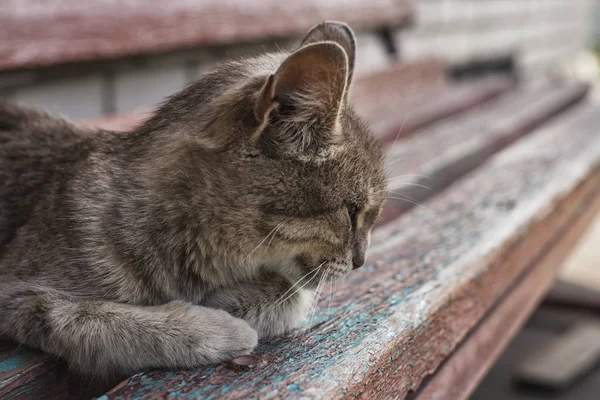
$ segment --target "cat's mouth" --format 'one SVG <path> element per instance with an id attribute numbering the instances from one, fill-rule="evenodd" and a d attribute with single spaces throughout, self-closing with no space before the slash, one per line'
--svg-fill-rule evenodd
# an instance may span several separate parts
<path id="1" fill-rule="evenodd" d="M 328 260 L 322 262 L 313 268 L 306 278 L 302 279 L 306 282 L 306 288 L 310 289 L 314 289 L 326 282 L 334 281 L 344 276 L 349 272 L 352 271 L 352 264 L 339 260 Z"/>
<path id="2" fill-rule="evenodd" d="M 328 259 L 317 261 L 306 256 L 300 256 L 296 258 L 295 266 L 286 270 L 286 274 L 289 280 L 307 289 L 316 289 L 320 285 L 327 282 L 334 281 L 344 276 L 354 268 L 350 256 L 345 259 Z"/>

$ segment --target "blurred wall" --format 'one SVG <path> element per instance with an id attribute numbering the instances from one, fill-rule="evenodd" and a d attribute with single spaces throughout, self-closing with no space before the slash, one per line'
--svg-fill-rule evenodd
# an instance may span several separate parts
<path id="1" fill-rule="evenodd" d="M 591 14 L 593 19 L 592 26 L 592 36 L 593 46 L 598 50 L 600 50 L 600 0 L 590 0 L 592 9 L 592 13 Z"/>
<path id="2" fill-rule="evenodd" d="M 461 64 L 493 58 L 514 56 L 518 70 L 526 79 L 533 80 L 543 77 L 562 63 L 568 62 L 585 46 L 594 31 L 600 37 L 600 23 L 595 23 L 594 16 L 600 16 L 599 0 L 414 0 L 417 16 L 413 27 L 393 32 L 391 39 L 397 50 L 397 55 L 389 54 L 389 35 L 385 37 L 378 31 L 358 31 L 357 75 L 384 68 L 397 59 L 407 62 L 427 56 L 438 56 L 446 59 L 452 64 Z M 288 47 L 299 38 L 288 38 L 274 41 L 212 48 L 191 49 L 159 55 L 137 56 L 124 59 L 27 71 L 0 72 L 0 98 L 62 114 L 75 119 L 89 118 L 105 114 L 121 113 L 156 104 L 219 62 L 246 54 Z"/>
<path id="3" fill-rule="evenodd" d="M 301 38 L 280 38 L 265 42 L 238 44 L 227 46 L 189 49 L 157 55 L 142 55 L 116 60 L 86 63 L 78 65 L 60 66 L 31 71 L 15 71 L 0 73 L 0 99 L 44 110 L 75 119 L 87 119 L 107 114 L 124 113 L 157 105 L 169 95 L 179 90 L 205 72 L 210 70 L 220 63 L 232 59 L 264 52 L 293 48 Z M 378 33 L 371 31 L 358 31 L 357 36 L 357 45 L 358 49 L 356 71 L 358 75 L 384 68 L 393 61 Z"/>
<path id="4" fill-rule="evenodd" d="M 415 28 L 409 32 L 397 32 L 396 39 L 404 60 L 414 60 L 430 54 L 443 57 L 454 63 L 463 63 L 475 60 L 514 55 L 518 70 L 527 78 L 533 79 L 571 58 L 587 45 L 592 28 L 599 29 L 598 19 L 594 20 L 592 10 L 600 3 L 596 0 L 417 0 L 417 20 Z"/>

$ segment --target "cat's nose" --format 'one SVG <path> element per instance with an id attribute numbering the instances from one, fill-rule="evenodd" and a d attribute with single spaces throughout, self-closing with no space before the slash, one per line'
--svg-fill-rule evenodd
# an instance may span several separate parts
<path id="1" fill-rule="evenodd" d="M 365 262 L 365 257 L 364 253 L 362 253 L 355 255 L 353 258 L 353 269 L 355 270 L 361 267 Z"/>
<path id="2" fill-rule="evenodd" d="M 366 254 L 369 242 L 366 240 L 362 240 L 355 244 L 353 250 L 352 254 L 353 264 L 353 269 L 357 269 L 361 267 L 365 262 Z"/>

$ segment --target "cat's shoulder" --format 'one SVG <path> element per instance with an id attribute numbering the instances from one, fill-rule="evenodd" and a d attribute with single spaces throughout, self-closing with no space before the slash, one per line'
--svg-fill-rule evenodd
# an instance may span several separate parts
<path id="1" fill-rule="evenodd" d="M 39 201 L 49 196 L 49 188 L 67 180 L 69 175 L 78 169 L 78 162 L 86 158 L 97 145 L 94 132 L 76 125 L 64 119 L 56 118 L 44 113 L 17 106 L 6 102 L 0 102 L 0 247 L 11 239 L 19 227 L 25 224 Z"/>

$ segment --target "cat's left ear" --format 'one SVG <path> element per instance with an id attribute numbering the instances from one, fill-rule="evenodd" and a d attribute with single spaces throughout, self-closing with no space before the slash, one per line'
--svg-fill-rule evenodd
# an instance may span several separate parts
<path id="1" fill-rule="evenodd" d="M 300 47 L 313 43 L 316 43 L 325 41 L 334 42 L 341 46 L 344 50 L 348 59 L 348 71 L 347 86 L 349 89 L 351 82 L 354 69 L 356 53 L 356 40 L 353 32 L 349 26 L 343 22 L 331 21 L 324 21 L 310 29 L 309 31 L 302 41 Z"/>
<path id="2" fill-rule="evenodd" d="M 348 78 L 348 59 L 344 49 L 337 43 L 328 41 L 308 44 L 302 47 L 287 57 L 282 63 L 276 72 L 268 78 L 259 95 L 255 107 L 255 113 L 260 122 L 267 123 L 272 112 L 277 109 L 275 121 L 288 125 L 301 125 L 305 130 L 310 127 L 313 135 L 327 135 L 331 138 L 337 124 L 341 110 L 344 105 Z M 310 140 L 317 139 L 311 136 Z"/>

